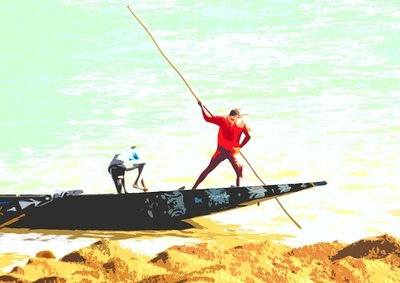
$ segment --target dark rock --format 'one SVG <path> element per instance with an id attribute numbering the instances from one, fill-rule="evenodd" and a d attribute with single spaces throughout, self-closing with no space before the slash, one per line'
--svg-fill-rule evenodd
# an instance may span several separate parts
<path id="1" fill-rule="evenodd" d="M 341 250 L 335 255 L 330 258 L 332 261 L 342 259 L 348 256 L 356 258 L 377 259 L 386 257 L 390 254 L 396 254 L 400 255 L 400 244 L 397 239 L 391 236 L 386 234 L 376 237 L 363 239 L 349 245 Z"/>
<path id="2" fill-rule="evenodd" d="M 86 261 L 86 259 L 77 252 L 72 252 L 72 253 L 66 255 L 62 258 L 59 260 L 63 262 L 68 262 L 85 263 Z"/>

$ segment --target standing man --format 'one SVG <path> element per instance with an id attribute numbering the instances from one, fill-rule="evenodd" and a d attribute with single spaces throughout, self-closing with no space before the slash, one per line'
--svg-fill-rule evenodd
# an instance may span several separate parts
<path id="1" fill-rule="evenodd" d="M 144 178 L 141 178 L 145 163 L 140 159 L 135 149 L 137 146 L 133 146 L 129 149 L 124 150 L 123 154 L 116 154 L 113 158 L 108 168 L 108 172 L 110 173 L 117 190 L 118 194 L 122 194 L 122 190 L 127 193 L 125 186 L 125 172 L 133 170 L 138 168 L 138 175 L 135 181 L 132 186 L 135 188 L 142 189 L 138 187 L 139 179 L 143 187 L 142 191 L 146 192 L 147 190 L 144 182 Z M 125 167 L 130 166 L 132 167 Z"/>
<path id="2" fill-rule="evenodd" d="M 217 148 L 207 168 L 201 173 L 193 187 L 192 190 L 195 190 L 200 183 L 206 178 L 209 173 L 217 167 L 220 163 L 226 159 L 228 159 L 236 173 L 236 186 L 239 187 L 242 176 L 243 166 L 238 163 L 235 155 L 239 153 L 241 148 L 251 139 L 247 125 L 242 121 L 239 125 L 238 118 L 241 118 L 240 112 L 237 108 L 230 111 L 229 116 L 213 116 L 207 109 L 208 115 L 202 103 L 199 99 L 198 103 L 201 108 L 203 117 L 205 121 L 219 126 L 218 139 Z M 240 142 L 242 134 L 244 134 L 244 139 Z"/>

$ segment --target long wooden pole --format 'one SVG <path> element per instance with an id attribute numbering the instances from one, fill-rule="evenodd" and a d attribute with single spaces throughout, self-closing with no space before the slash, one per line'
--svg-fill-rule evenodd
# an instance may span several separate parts
<path id="1" fill-rule="evenodd" d="M 129 4 L 127 7 L 132 14 L 142 26 L 146 31 L 160 52 L 166 60 L 171 66 L 178 74 L 181 78 L 189 90 L 197 101 L 197 102 L 201 102 L 197 96 L 192 89 L 189 84 L 184 77 L 171 61 L 168 58 L 162 50 L 153 36 L 149 30 L 136 14 L 130 7 Z M 286 210 L 277 198 L 275 196 L 275 199 L 288 217 L 292 220 L 297 227 L 301 229 L 301 227 Z M 266 186 L 266 185 L 258 175 L 249 162 L 241 152 L 240 153 L 241 155 L 252 170 L 253 172 L 260 181 Z M 203 107 L 211 114 L 211 113 L 204 105 Z"/>
<path id="2" fill-rule="evenodd" d="M 281 208 L 285 213 L 294 223 L 299 229 L 303 229 L 302 228 L 295 220 L 287 211 L 278 199 L 277 197 L 273 198 L 275 199 Z M 260 181 L 264 186 L 266 186 L 265 182 L 262 180 L 253 168 L 250 163 L 243 154 L 244 153 L 240 152 L 241 155 L 249 166 L 255 175 Z"/>
<path id="3" fill-rule="evenodd" d="M 184 77 L 180 72 L 168 58 L 159 46 L 155 39 L 152 35 L 148 29 L 135 13 L 128 5 L 127 7 L 132 14 L 142 26 L 146 31 L 153 41 L 160 52 L 167 61 L 178 74 L 181 78 L 190 91 L 197 101 L 198 102 L 200 101 Z"/>

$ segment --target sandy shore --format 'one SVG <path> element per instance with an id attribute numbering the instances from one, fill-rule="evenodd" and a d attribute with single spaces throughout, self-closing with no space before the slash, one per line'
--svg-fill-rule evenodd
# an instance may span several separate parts
<path id="1" fill-rule="evenodd" d="M 363 239 L 350 244 L 336 242 L 322 242 L 295 248 L 277 243 L 270 239 L 262 239 L 255 241 L 245 240 L 230 246 L 217 242 L 190 244 L 171 247 L 153 256 L 136 253 L 113 240 L 103 239 L 59 257 L 49 250 L 38 252 L 34 258 L 11 253 L 0 255 L 0 282 L 166 282 L 361 282 L 400 282 L 400 240 L 387 234 Z"/>

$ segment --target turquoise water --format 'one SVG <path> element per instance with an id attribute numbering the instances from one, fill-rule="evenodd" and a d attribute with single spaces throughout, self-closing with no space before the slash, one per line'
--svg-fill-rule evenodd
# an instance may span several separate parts
<path id="1" fill-rule="evenodd" d="M 164 52 L 181 72 L 197 95 L 214 114 L 227 114 L 230 109 L 238 107 L 249 114 L 245 119 L 252 131 L 252 139 L 241 151 L 267 184 L 328 180 L 329 186 L 281 198 L 282 202 L 303 227 L 300 231 L 285 216 L 273 200 L 260 206 L 212 216 L 212 221 L 232 225 L 234 232 L 249 231 L 268 234 L 292 234 L 292 244 L 338 239 L 349 240 L 385 232 L 400 235 L 397 229 L 400 213 L 398 188 L 400 122 L 400 31 L 400 3 L 396 1 L 250 1 L 146 1 L 129 4 L 150 30 Z M 148 162 L 144 172 L 149 190 L 169 190 L 185 185 L 189 189 L 207 164 L 215 148 L 217 128 L 203 121 L 195 98 L 157 49 L 146 32 L 129 12 L 124 1 L 5 1 L 1 2 L 0 89 L 0 193 L 51 193 L 62 190 L 81 189 L 88 193 L 116 192 L 106 168 L 114 154 L 136 144 Z M 221 164 L 203 183 L 201 187 L 229 186 L 235 182 L 230 164 Z M 246 163 L 243 185 L 260 184 Z M 194 231 L 191 237 L 207 237 Z"/>

